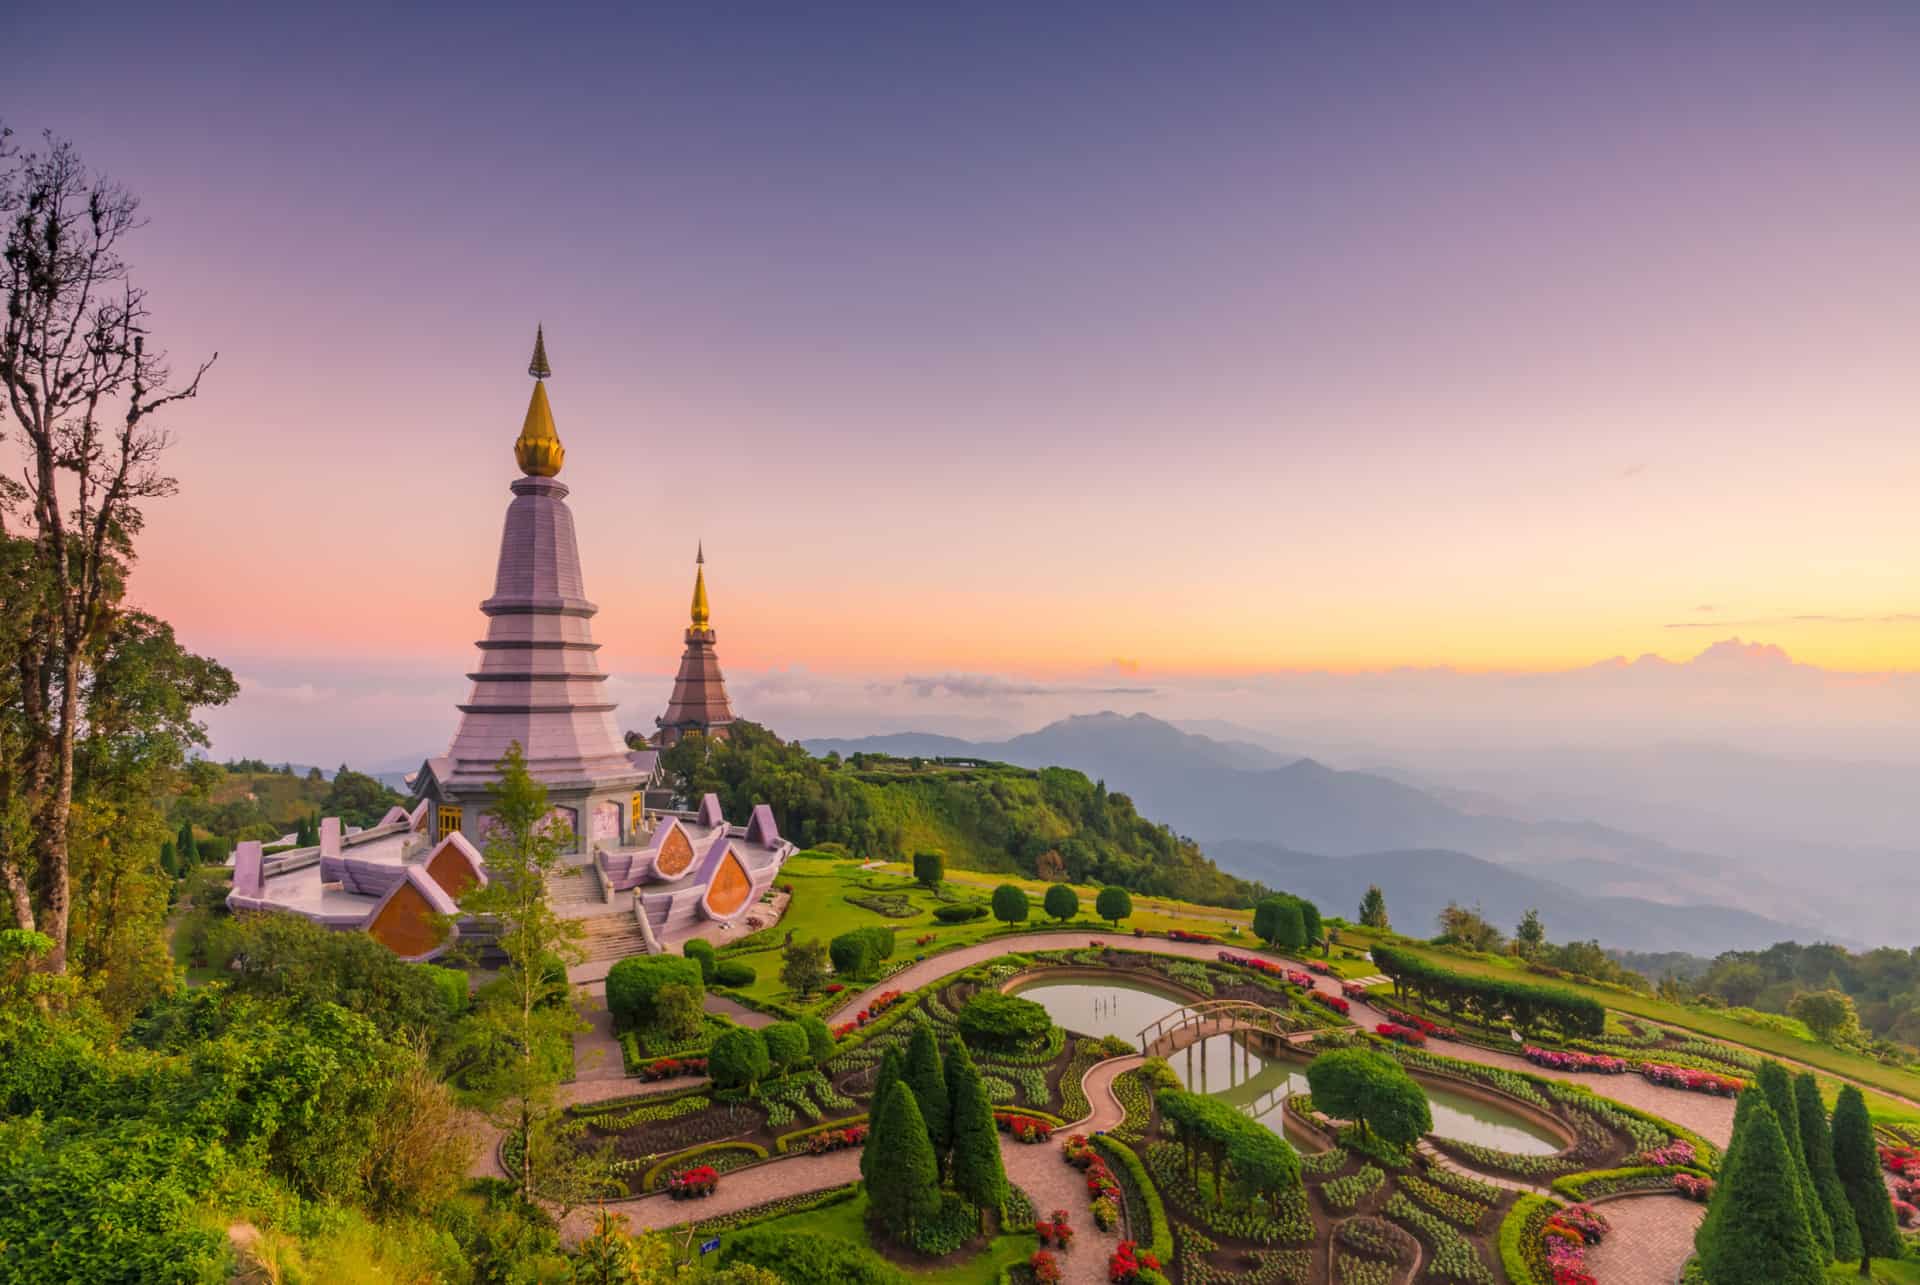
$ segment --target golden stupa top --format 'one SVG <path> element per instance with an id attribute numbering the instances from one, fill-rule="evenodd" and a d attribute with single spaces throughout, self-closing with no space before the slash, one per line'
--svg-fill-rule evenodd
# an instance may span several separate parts
<path id="1" fill-rule="evenodd" d="M 696 564 L 696 581 L 693 592 L 691 611 L 691 629 L 696 630 L 707 630 L 710 626 L 709 608 L 703 573 L 704 553 L 702 544 L 697 553 Z"/>
<path id="2" fill-rule="evenodd" d="M 558 436 L 543 380 L 552 374 L 544 346 L 543 327 L 537 327 L 535 344 L 528 371 L 536 380 L 521 432 L 514 444 L 515 456 L 521 471 L 528 476 L 552 477 L 558 474 L 564 462 L 565 450 Z"/>

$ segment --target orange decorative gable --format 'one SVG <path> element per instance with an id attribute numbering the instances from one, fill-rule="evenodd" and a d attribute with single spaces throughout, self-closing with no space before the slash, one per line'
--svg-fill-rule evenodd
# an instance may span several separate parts
<path id="1" fill-rule="evenodd" d="M 661 844 L 660 852 L 655 864 L 655 869 L 660 875 L 670 878 L 676 878 L 685 873 L 692 862 L 695 854 L 691 843 L 678 825 L 674 825 Z"/>
<path id="2" fill-rule="evenodd" d="M 724 855 L 710 883 L 705 903 L 710 914 L 717 918 L 728 918 L 738 912 L 746 903 L 752 891 L 751 878 L 730 847 Z"/>
<path id="3" fill-rule="evenodd" d="M 369 934 L 395 953 L 404 957 L 414 957 L 424 954 L 439 945 L 442 939 L 441 931 L 433 921 L 434 911 L 420 892 L 410 884 L 402 884 L 388 900 L 368 929 Z"/>

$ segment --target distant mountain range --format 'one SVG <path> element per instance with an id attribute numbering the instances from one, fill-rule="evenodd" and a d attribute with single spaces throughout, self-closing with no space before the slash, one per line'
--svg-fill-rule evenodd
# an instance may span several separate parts
<path id="1" fill-rule="evenodd" d="M 1496 921 L 1510 926 L 1528 906 L 1539 906 L 1556 940 L 1595 938 L 1622 949 L 1730 949 L 1819 934 L 1764 913 L 1787 900 L 1722 857 L 1674 849 L 1656 840 L 1594 823 L 1539 820 L 1469 810 L 1431 793 L 1376 773 L 1337 770 L 1309 758 L 1288 756 L 1246 740 L 1222 740 L 1189 732 L 1148 716 L 1106 713 L 1068 718 L 1023 736 L 987 743 L 921 733 L 805 742 L 813 753 L 879 752 L 904 757 L 976 757 L 1031 767 L 1073 767 L 1130 796 L 1141 812 L 1199 840 L 1207 853 L 1233 873 L 1311 894 L 1344 914 L 1372 881 L 1399 899 L 1398 922 L 1407 931 L 1424 932 L 1446 900 L 1480 904 Z"/>

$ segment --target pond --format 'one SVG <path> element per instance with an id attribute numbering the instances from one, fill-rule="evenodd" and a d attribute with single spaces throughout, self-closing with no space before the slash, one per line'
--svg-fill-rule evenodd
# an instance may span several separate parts
<path id="1" fill-rule="evenodd" d="M 1169 1057 L 1169 1065 L 1187 1088 L 1221 1098 L 1281 1133 L 1281 1107 L 1287 1095 L 1308 1090 L 1300 1063 L 1263 1059 L 1232 1035 L 1218 1035 L 1199 1042 Z M 1039 980 L 1016 987 L 1014 993 L 1042 1005 L 1057 1024 L 1073 1032 L 1096 1036 L 1112 1035 L 1136 1042 L 1142 1029 L 1187 1003 L 1175 993 L 1133 978 Z M 1436 1135 L 1523 1155 L 1548 1155 L 1560 1151 L 1565 1143 L 1551 1131 L 1498 1105 L 1425 1081 Z"/>

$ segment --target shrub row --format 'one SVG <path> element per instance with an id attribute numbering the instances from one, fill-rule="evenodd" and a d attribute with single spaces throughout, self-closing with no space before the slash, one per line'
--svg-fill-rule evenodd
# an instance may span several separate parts
<path id="1" fill-rule="evenodd" d="M 1605 1009 L 1598 1001 L 1565 988 L 1464 973 L 1438 965 L 1413 952 L 1386 945 L 1376 945 L 1371 952 L 1375 963 L 1402 990 L 1451 1009 L 1464 1008 L 1486 1021 L 1511 1020 L 1525 1033 L 1543 1022 L 1568 1035 L 1599 1037 L 1605 1030 Z"/>
<path id="2" fill-rule="evenodd" d="M 1130 1215 L 1136 1210 L 1136 1197 L 1145 1214 L 1145 1225 L 1137 1218 L 1130 1217 L 1129 1229 L 1134 1240 L 1142 1244 L 1163 1264 L 1172 1262 L 1174 1254 L 1173 1233 L 1165 1211 L 1164 1203 L 1143 1162 L 1133 1149 L 1111 1135 L 1101 1134 L 1092 1139 L 1093 1144 L 1111 1163 L 1116 1173 L 1124 1175 L 1122 1182 Z"/>
<path id="3" fill-rule="evenodd" d="M 720 1172 L 726 1172 L 768 1158 L 766 1149 L 754 1143 L 742 1141 L 723 1141 L 694 1148 L 660 1160 L 645 1171 L 641 1189 L 648 1191 L 658 1190 L 670 1174 L 696 1163 L 709 1166 Z"/>

